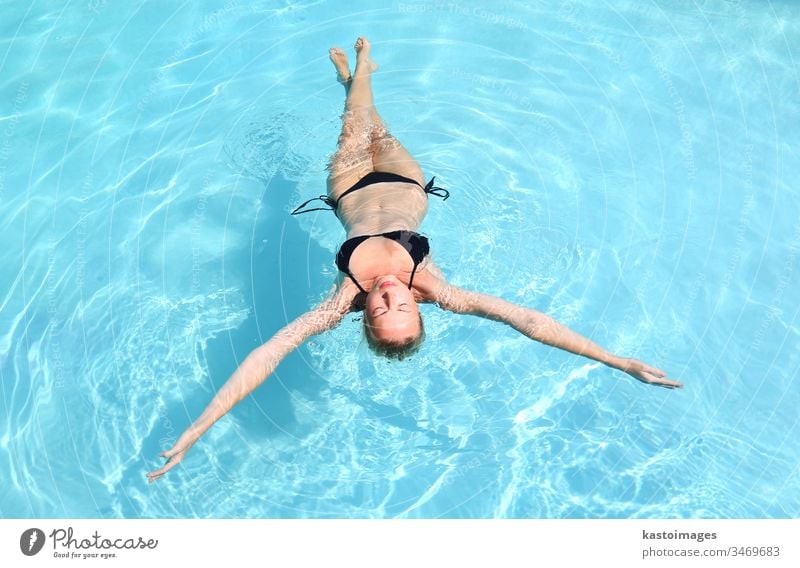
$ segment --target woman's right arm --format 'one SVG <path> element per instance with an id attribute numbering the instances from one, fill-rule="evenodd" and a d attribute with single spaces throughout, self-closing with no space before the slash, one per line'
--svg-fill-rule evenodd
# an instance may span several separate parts
<path id="1" fill-rule="evenodd" d="M 210 427 L 263 382 L 275 369 L 284 357 L 310 337 L 336 327 L 350 309 L 352 291 L 347 287 L 342 287 L 328 299 L 312 310 L 302 315 L 281 329 L 268 341 L 250 353 L 219 391 L 201 415 L 184 432 L 172 448 L 159 454 L 169 460 L 163 467 L 147 474 L 149 482 L 155 481 L 180 462 L 191 447 Z"/>

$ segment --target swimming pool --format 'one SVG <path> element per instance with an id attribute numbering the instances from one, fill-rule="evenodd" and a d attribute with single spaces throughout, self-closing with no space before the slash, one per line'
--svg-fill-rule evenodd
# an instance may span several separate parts
<path id="1" fill-rule="evenodd" d="M 3 282 L 1 355 L 0 510 L 1 517 L 797 517 L 800 513 L 798 276 L 800 229 L 797 47 L 800 21 L 793 3 L 571 3 L 357 2 L 346 12 L 335 2 L 144 3 L 124 8 L 95 0 L 79 5 L 11 3 L 0 22 L 0 187 Z M 648 387 L 600 365 L 532 342 L 499 324 L 423 308 L 428 339 L 420 354 L 399 364 L 372 359 L 353 318 L 289 356 L 267 382 L 210 430 L 175 471 L 151 486 L 144 477 L 249 351 L 324 295 L 335 275 L 332 258 L 344 234 L 331 214 L 289 217 L 292 206 L 324 191 L 324 164 L 336 141 L 343 98 L 326 50 L 336 44 L 349 50 L 360 33 L 370 38 L 380 69 L 373 78 L 376 101 L 388 125 L 452 197 L 433 202 L 422 230 L 430 237 L 436 261 L 454 283 L 543 310 L 612 351 L 658 365 L 687 386 L 682 392 Z"/>

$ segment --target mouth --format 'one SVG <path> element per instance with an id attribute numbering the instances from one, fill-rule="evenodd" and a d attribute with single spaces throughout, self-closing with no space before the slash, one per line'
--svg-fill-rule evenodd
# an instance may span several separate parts
<path id="1" fill-rule="evenodd" d="M 388 287 L 397 285 L 394 282 L 390 281 L 385 281 L 379 285 L 379 289 L 382 289 Z"/>

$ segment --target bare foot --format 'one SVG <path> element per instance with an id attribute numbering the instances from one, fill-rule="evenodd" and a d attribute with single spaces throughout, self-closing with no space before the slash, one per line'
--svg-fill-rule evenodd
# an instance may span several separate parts
<path id="1" fill-rule="evenodd" d="M 356 69 L 358 72 L 361 68 L 370 73 L 377 70 L 378 66 L 370 57 L 371 45 L 365 37 L 361 36 L 357 40 L 354 47 L 357 53 L 357 58 Z"/>
<path id="2" fill-rule="evenodd" d="M 356 51 L 360 53 L 364 51 L 367 57 L 371 48 L 371 44 L 367 38 L 363 36 L 359 36 L 356 41 L 354 47 Z"/>
<path id="3" fill-rule="evenodd" d="M 337 80 L 342 84 L 346 85 L 350 82 L 352 78 L 349 67 L 349 64 L 346 53 L 340 48 L 336 47 L 329 48 L 329 56 L 337 71 Z"/>

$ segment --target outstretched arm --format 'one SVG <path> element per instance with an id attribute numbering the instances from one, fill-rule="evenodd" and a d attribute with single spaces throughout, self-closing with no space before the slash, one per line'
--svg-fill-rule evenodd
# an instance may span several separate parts
<path id="1" fill-rule="evenodd" d="M 443 282 L 437 293 L 436 302 L 443 308 L 456 313 L 474 315 L 505 323 L 531 339 L 601 362 L 610 367 L 621 370 L 642 382 L 668 388 L 679 388 L 684 386 L 679 382 L 668 379 L 665 372 L 635 359 L 619 357 L 609 352 L 545 314 L 532 309 L 522 307 L 494 296 L 464 290 Z"/>
<path id="2" fill-rule="evenodd" d="M 284 357 L 310 337 L 336 327 L 349 310 L 352 292 L 343 287 L 320 305 L 299 317 L 281 329 L 268 341 L 250 353 L 219 391 L 198 419 L 187 428 L 172 448 L 159 454 L 169 460 L 162 468 L 147 474 L 149 482 L 153 482 L 180 462 L 191 447 L 212 425 L 263 382 L 275 369 Z"/>

